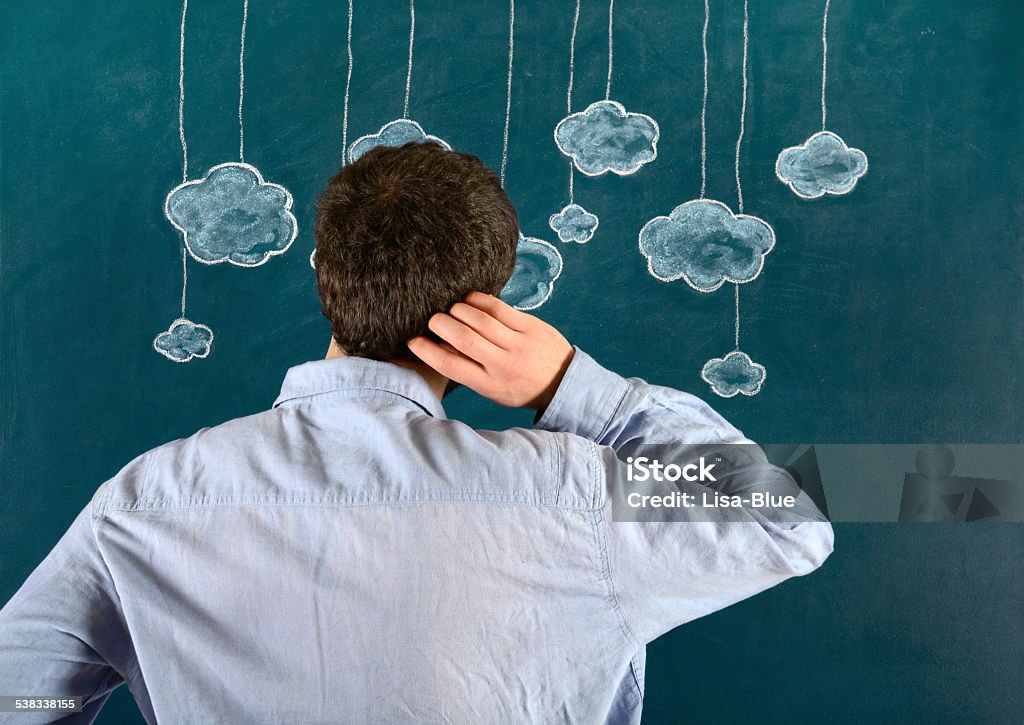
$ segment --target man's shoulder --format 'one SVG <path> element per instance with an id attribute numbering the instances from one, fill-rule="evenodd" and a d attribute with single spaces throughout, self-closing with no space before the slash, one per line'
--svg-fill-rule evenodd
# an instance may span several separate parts
<path id="1" fill-rule="evenodd" d="M 119 470 L 117 474 L 100 486 L 93 498 L 92 505 L 93 517 L 100 517 L 113 510 L 138 510 L 161 507 L 183 500 L 193 500 L 198 491 L 189 488 L 197 481 L 196 471 L 214 461 L 218 469 L 229 470 L 232 458 L 238 455 L 239 448 L 259 445 L 274 415 L 273 409 L 237 418 L 215 425 L 201 428 L 189 436 L 169 441 L 139 455 Z"/>

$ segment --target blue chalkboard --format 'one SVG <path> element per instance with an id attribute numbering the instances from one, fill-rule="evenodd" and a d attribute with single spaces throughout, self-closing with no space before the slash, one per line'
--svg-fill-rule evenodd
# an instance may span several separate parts
<path id="1" fill-rule="evenodd" d="M 164 213 L 168 194 L 183 182 L 179 118 L 180 3 L 13 1 L 0 9 L 0 599 L 6 601 L 102 483 L 134 456 L 168 440 L 271 405 L 287 367 L 324 354 L 330 330 L 320 315 L 310 260 L 315 198 L 344 158 L 344 146 L 400 117 L 505 171 L 506 188 L 520 211 L 523 233 L 557 250 L 562 272 L 537 312 L 611 369 L 702 395 L 754 440 L 776 443 L 1016 443 L 1022 440 L 1024 156 L 1017 138 L 1024 123 L 1024 5 L 1016 1 L 834 0 L 828 12 L 828 127 L 871 163 L 847 193 L 816 193 L 800 157 L 784 161 L 789 185 L 776 175 L 779 154 L 821 132 L 822 0 L 754 0 L 749 3 L 746 104 L 739 167 L 746 212 L 769 224 L 776 238 L 757 276 L 739 285 L 743 352 L 767 371 L 766 378 L 725 381 L 731 397 L 715 394 L 700 372 L 734 349 L 734 284 L 708 291 L 653 276 L 638 244 L 644 224 L 701 195 L 704 2 L 616 2 L 612 86 L 608 92 L 608 2 L 584 0 L 575 26 L 573 112 L 608 99 L 657 122 L 657 155 L 600 175 L 574 171 L 574 200 L 599 223 L 574 210 L 548 225 L 568 203 L 569 160 L 556 143 L 555 128 L 565 116 L 575 0 L 516 2 L 515 57 L 507 122 L 509 5 L 423 0 L 416 5 L 415 62 L 406 109 L 410 15 L 407 0 L 353 4 L 352 69 L 346 114 L 348 4 L 253 0 L 246 9 L 244 161 L 291 198 L 264 189 L 277 217 L 266 246 L 234 253 L 235 264 L 187 257 L 189 329 L 170 329 L 181 314 L 183 236 Z M 646 722 L 847 721 L 1010 721 L 1024 710 L 1019 684 L 1024 673 L 1022 526 L 837 524 L 837 552 L 820 572 L 671 633 L 649 649 Z M 243 0 L 191 0 L 184 48 L 188 181 L 223 163 L 240 181 L 239 64 Z M 711 0 L 707 31 L 706 196 L 737 210 L 736 152 L 742 101 L 744 0 Z M 451 396 L 448 413 L 484 428 L 530 423 L 528 412 L 500 410 L 464 390 Z M 128 722 L 135 708 L 122 687 L 99 721 Z M 653 143 L 653 129 L 640 120 L 634 128 L 640 146 Z M 533 249 L 540 265 L 553 264 L 546 247 Z M 833 192 L 847 181 L 825 179 Z"/>

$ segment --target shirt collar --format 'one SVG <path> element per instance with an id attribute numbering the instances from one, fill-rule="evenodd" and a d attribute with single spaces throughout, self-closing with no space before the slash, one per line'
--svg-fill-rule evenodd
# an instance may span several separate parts
<path id="1" fill-rule="evenodd" d="M 396 396 L 412 403 L 431 416 L 442 419 L 447 417 L 441 403 L 425 379 L 415 372 L 393 363 L 356 357 L 343 356 L 335 358 L 308 362 L 290 368 L 285 377 L 280 394 L 274 403 L 274 407 L 308 401 L 316 396 L 333 393 L 342 393 L 344 397 L 359 397 L 368 396 L 387 397 Z"/>

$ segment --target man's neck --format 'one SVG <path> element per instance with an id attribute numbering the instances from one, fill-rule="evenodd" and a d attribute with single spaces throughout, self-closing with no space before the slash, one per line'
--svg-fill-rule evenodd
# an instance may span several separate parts
<path id="1" fill-rule="evenodd" d="M 411 360 L 389 360 L 388 362 L 413 371 L 423 378 L 439 400 L 441 400 L 448 384 L 449 380 L 422 362 Z M 344 349 L 332 338 L 325 359 L 330 359 L 347 356 Z"/>

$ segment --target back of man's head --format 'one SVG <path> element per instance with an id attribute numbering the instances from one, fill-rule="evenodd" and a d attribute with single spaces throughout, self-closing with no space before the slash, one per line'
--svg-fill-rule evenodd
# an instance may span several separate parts
<path id="1" fill-rule="evenodd" d="M 323 313 L 330 322 L 334 339 L 347 354 L 381 360 L 412 359 L 405 341 L 427 331 L 427 322 L 434 313 L 446 310 L 474 289 L 497 295 L 513 273 L 519 231 L 517 214 L 495 174 L 473 155 L 446 150 L 435 143 L 410 143 L 398 148 L 378 146 L 343 168 L 331 180 L 319 200 L 315 228 L 316 245 L 315 266 Z"/>

